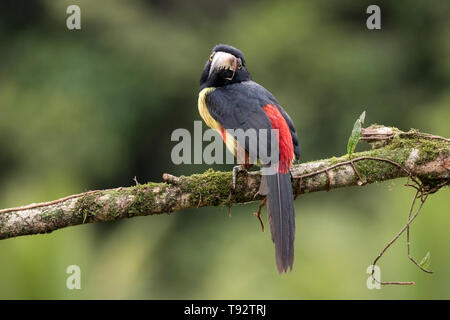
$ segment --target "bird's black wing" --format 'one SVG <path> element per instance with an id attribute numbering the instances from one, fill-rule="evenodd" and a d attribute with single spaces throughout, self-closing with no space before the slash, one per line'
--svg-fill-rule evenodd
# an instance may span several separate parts
<path id="1" fill-rule="evenodd" d="M 294 153 L 297 160 L 300 158 L 300 147 L 298 135 L 292 120 L 273 95 L 266 89 L 260 85 L 252 81 L 243 82 L 218 88 L 209 94 L 207 98 L 207 106 L 213 118 L 220 123 L 226 129 L 232 129 L 241 128 L 245 130 L 249 128 L 262 129 L 271 129 L 270 121 L 262 109 L 264 105 L 271 104 L 276 106 L 287 123 L 291 134 Z M 270 140 L 268 146 L 270 151 Z"/>
<path id="2" fill-rule="evenodd" d="M 255 129 L 256 137 L 256 146 L 254 141 L 245 136 L 245 143 L 240 143 L 250 155 L 251 159 L 257 159 L 266 164 L 269 160 L 271 155 L 270 151 L 277 139 L 271 139 L 271 133 L 272 125 L 267 115 L 262 107 L 268 104 L 273 104 L 268 91 L 251 81 L 247 81 L 218 88 L 208 94 L 206 98 L 206 102 L 209 113 L 227 131 L 240 142 L 236 130 L 241 128 L 244 132 L 250 129 Z M 259 133 L 261 129 L 266 129 L 266 139 L 260 139 Z M 261 148 L 265 152 L 260 152 Z M 264 138 L 264 134 L 260 137 Z"/>
<path id="3" fill-rule="evenodd" d="M 291 134 L 293 146 L 294 154 L 296 159 L 299 160 L 300 156 L 300 147 L 298 135 L 296 129 L 292 120 L 285 110 L 282 107 L 273 95 L 266 89 L 260 85 L 254 82 L 251 82 L 251 86 L 254 87 L 254 90 L 266 95 L 268 98 L 278 109 L 288 125 Z"/>

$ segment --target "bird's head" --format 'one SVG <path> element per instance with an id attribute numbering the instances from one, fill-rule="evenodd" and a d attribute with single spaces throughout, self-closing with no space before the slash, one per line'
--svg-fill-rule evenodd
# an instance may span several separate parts
<path id="1" fill-rule="evenodd" d="M 214 47 L 210 56 L 204 67 L 200 81 L 201 89 L 208 87 L 219 87 L 234 83 L 245 81 L 251 79 L 250 75 L 246 68 L 244 58 L 241 51 L 229 45 L 219 44 Z"/>

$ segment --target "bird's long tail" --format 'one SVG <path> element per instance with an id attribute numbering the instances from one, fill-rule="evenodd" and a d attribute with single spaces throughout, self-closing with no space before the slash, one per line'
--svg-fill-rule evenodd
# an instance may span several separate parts
<path id="1" fill-rule="evenodd" d="M 292 269 L 294 257 L 295 218 L 292 188 L 291 183 L 290 172 L 286 173 L 279 173 L 264 176 L 266 180 L 267 192 L 267 198 L 268 218 L 270 226 L 272 239 L 275 245 L 275 250 L 276 262 L 279 273 L 287 272 L 288 268 Z"/>

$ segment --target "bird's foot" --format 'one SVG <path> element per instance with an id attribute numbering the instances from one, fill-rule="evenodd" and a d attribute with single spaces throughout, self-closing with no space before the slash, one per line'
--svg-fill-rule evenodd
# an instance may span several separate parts
<path id="1" fill-rule="evenodd" d="M 247 170 L 241 165 L 236 165 L 238 166 L 234 166 L 232 172 L 232 186 L 234 191 L 236 189 L 237 177 L 239 173 L 243 171 L 245 172 Z"/>

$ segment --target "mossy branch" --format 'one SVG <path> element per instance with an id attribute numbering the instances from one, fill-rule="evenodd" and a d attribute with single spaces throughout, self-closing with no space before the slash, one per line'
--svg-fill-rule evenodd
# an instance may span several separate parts
<path id="1" fill-rule="evenodd" d="M 48 233 L 61 228 L 88 223 L 117 220 L 131 217 L 167 213 L 192 208 L 211 206 L 230 206 L 237 203 L 245 203 L 263 199 L 258 193 L 260 178 L 259 172 L 255 171 L 239 175 L 235 191 L 231 189 L 233 173 L 209 170 L 201 174 L 177 177 L 165 174 L 163 183 L 150 183 L 113 189 L 92 191 L 49 202 L 14 208 L 0 210 L 0 240 L 24 235 Z M 301 178 L 292 180 L 294 192 L 300 194 L 371 183 L 409 176 L 419 179 L 431 189 L 449 184 L 450 170 L 450 139 L 414 131 L 403 132 L 395 128 L 380 126 L 372 126 L 361 131 L 361 140 L 371 143 L 372 150 L 353 154 L 352 160 L 345 156 L 292 165 L 292 175 Z M 387 161 L 376 160 L 377 157 Z"/>

